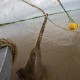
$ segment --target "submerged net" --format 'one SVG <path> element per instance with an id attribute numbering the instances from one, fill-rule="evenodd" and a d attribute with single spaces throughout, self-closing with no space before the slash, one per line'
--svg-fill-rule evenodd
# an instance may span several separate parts
<path id="1" fill-rule="evenodd" d="M 2 18 L 2 23 L 0 22 L 1 23 L 0 26 L 5 26 L 10 24 L 14 24 L 12 23 L 17 24 L 18 22 L 18 24 L 22 22 L 22 21 L 26 22 L 25 21 L 31 22 L 35 20 L 34 26 L 35 25 L 39 26 L 38 25 L 38 23 L 40 24 L 38 20 L 36 20 L 44 16 L 44 12 L 43 14 L 34 7 L 35 6 L 40 7 L 46 14 L 47 12 L 49 16 L 48 19 L 47 26 L 46 28 L 44 37 L 45 41 L 50 41 L 58 43 L 64 45 L 72 44 L 77 42 L 77 40 L 75 40 L 76 35 L 78 38 L 79 29 L 72 31 L 69 30 L 68 26 L 70 22 L 69 21 L 70 19 L 69 18 L 64 11 L 60 5 L 57 0 L 44 1 L 40 0 L 40 1 L 35 0 L 37 1 L 33 0 L 27 0 L 19 1 L 17 0 L 16 2 L 20 4 L 16 5 L 18 4 L 14 4 L 15 1 L 10 1 L 11 0 L 7 1 L 8 3 L 8 5 L 9 3 L 11 7 L 5 8 L 4 6 L 4 10 L 7 10 L 5 11 L 1 10 L 0 14 Z M 80 11 L 79 7 L 77 8 L 70 9 L 69 10 L 66 6 L 69 3 L 69 5 L 70 5 L 71 1 L 70 4 L 69 2 L 63 1 L 62 2 L 64 6 L 64 8 L 66 7 L 67 12 L 67 14 L 68 12 L 71 17 L 72 18 L 73 18 L 75 22 L 79 24 L 79 20 L 78 17 L 75 16 L 80 12 L 79 9 Z M 21 13 L 20 8 L 22 11 L 26 10 L 25 12 L 19 15 L 20 16 L 15 15 L 16 14 L 18 14 Z M 0 3 L 2 6 L 2 4 L 5 5 L 5 1 L 4 0 Z M 10 14 L 10 12 L 16 13 L 14 14 L 13 16 L 13 14 L 11 15 L 8 15 L 8 13 Z M 29 10 L 29 13 L 27 10 L 29 8 L 32 10 Z M 31 5 L 33 6 L 31 6 L 28 3 L 33 4 Z M 19 12 L 17 13 L 15 12 L 18 10 Z M 27 16 L 27 18 L 23 17 L 26 16 Z M 23 7 L 24 9 L 24 10 L 22 9 Z M 37 34 L 36 31 L 35 34 Z M 27 3 L 24 2 L 29 2 Z M 10 4 L 12 4 L 13 2 L 13 5 Z M 34 29 L 36 28 L 35 26 Z M 65 2 L 67 3 L 65 4 Z M 4 19 L 3 17 L 4 15 Z M 29 24 L 31 24 L 30 22 Z M 32 15 L 29 15 L 30 14 Z"/>
<path id="2" fill-rule="evenodd" d="M 38 11 L 34 6 L 30 6 L 30 5 L 25 3 L 21 0 L 2 0 L 0 4 L 0 8 L 1 9 L 0 14 L 1 19 L 0 24 L 0 29 L 1 27 L 0 34 L 1 34 L 0 38 L 5 37 L 11 38 L 17 41 L 18 45 L 20 49 L 20 53 L 21 53 L 18 58 L 17 67 L 20 68 L 24 65 L 24 61 L 26 64 L 26 54 L 27 53 L 30 53 L 32 46 L 33 48 L 35 44 L 42 24 L 44 19 L 44 14 L 41 13 L 39 9 Z M 59 55 L 65 53 L 69 53 L 69 51 L 73 49 L 72 46 L 72 45 L 76 45 L 79 41 L 80 40 L 79 38 L 80 28 L 78 28 L 75 30 L 69 30 L 68 26 L 70 22 L 70 20 L 66 14 L 63 9 L 60 5 L 57 0 L 24 0 L 28 2 L 30 2 L 29 3 L 39 7 L 40 8 L 46 13 L 48 13 L 48 19 L 45 31 L 43 37 L 43 39 L 41 45 L 43 52 L 47 52 L 43 54 L 42 54 L 42 58 L 44 58 L 44 64 L 46 64 L 48 65 L 47 61 L 50 61 L 50 67 L 51 65 L 52 64 L 50 60 L 46 59 L 45 55 L 52 59 L 53 59 L 53 56 L 51 56 L 47 53 L 51 53 L 55 52 L 53 53 L 57 56 L 56 52 L 57 53 L 61 53 Z M 71 1 L 65 0 L 66 1 L 62 0 L 61 1 L 65 9 L 74 21 L 79 24 L 80 22 L 79 13 L 80 15 L 80 1 L 78 0 Z M 65 49 L 66 48 L 62 48 L 57 46 L 63 46 L 61 47 L 69 46 L 71 46 L 69 50 L 68 48 L 68 47 Z M 66 52 L 67 50 L 68 49 L 68 51 L 68 52 Z M 52 52 L 51 51 L 51 50 L 54 51 Z M 55 72 L 55 71 L 56 70 L 52 71 Z M 15 80 L 14 77 L 13 80 Z M 3 7 L 1 7 L 2 6 L 3 4 Z M 60 51 L 59 48 L 61 49 Z M 55 62 L 55 57 L 54 60 Z M 51 47 L 52 44 L 52 48 Z M 47 46 L 47 50 L 46 48 Z M 48 49 L 49 47 L 49 51 Z M 26 52 L 25 54 L 25 50 Z M 50 54 L 52 55 L 54 54 Z M 23 56 L 23 60 L 22 58 Z M 54 77 L 56 77 L 55 75 Z M 58 49 L 58 52 L 57 50 Z M 28 55 L 30 54 L 27 54 Z"/>

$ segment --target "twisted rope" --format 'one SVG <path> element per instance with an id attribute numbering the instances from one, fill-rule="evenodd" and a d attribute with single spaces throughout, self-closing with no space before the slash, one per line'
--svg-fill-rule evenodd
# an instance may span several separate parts
<path id="1" fill-rule="evenodd" d="M 9 39 L 1 38 L 0 41 L 0 48 L 7 47 L 7 46 L 11 49 L 12 53 L 13 61 L 14 62 L 18 52 L 17 47 L 15 43 L 12 43 L 14 42 Z"/>

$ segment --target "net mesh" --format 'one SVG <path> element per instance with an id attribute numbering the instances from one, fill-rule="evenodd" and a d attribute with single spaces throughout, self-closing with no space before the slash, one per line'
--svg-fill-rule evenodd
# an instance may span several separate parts
<path id="1" fill-rule="evenodd" d="M 44 19 L 44 14 L 35 8 L 25 3 L 21 0 L 0 0 L 0 34 L 0 38 L 4 37 L 13 39 L 17 43 L 19 50 L 20 55 L 18 55 L 17 63 L 14 68 L 16 70 L 22 67 L 23 67 L 24 63 L 26 63 L 26 61 L 27 57 L 34 46 L 36 42 L 40 29 Z M 43 37 L 41 45 L 42 51 L 45 54 L 42 54 L 43 63 L 46 65 L 50 65 L 49 68 L 50 72 L 50 76 L 53 76 L 54 72 L 52 72 L 54 67 L 54 66 L 51 64 L 56 62 L 54 62 L 58 57 L 55 59 L 59 52 L 59 55 L 63 54 L 64 56 L 64 53 L 67 54 L 75 53 L 76 48 L 71 46 L 73 45 L 77 45 L 75 44 L 79 43 L 80 38 L 79 33 L 80 35 L 80 28 L 75 29 L 77 30 L 71 31 L 69 30 L 68 26 L 70 22 L 69 19 L 64 11 L 57 1 L 58 0 L 24 0 L 39 7 L 46 13 L 48 13 L 48 20 L 47 22 L 45 31 Z M 79 24 L 80 22 L 79 13 L 80 15 L 80 0 L 61 0 L 62 3 L 64 7 L 69 14 L 74 20 L 75 22 Z M 14 77 L 13 75 L 13 80 L 17 80 Z M 76 59 L 80 60 L 78 56 Z M 58 69 L 56 68 L 54 69 L 58 71 Z M 54 74 L 55 79 L 57 79 L 55 75 Z M 48 80 L 52 80 L 54 79 L 50 79 Z M 76 49 L 78 50 L 80 48 Z M 76 52 L 78 52 L 79 55 L 79 51 Z M 58 59 L 57 63 L 59 61 Z M 63 62 L 65 61 L 63 60 L 62 60 Z M 56 74 L 58 74 L 57 71 Z M 14 73 L 13 73 L 14 75 L 16 74 Z M 66 78 L 62 79 L 65 80 L 65 79 Z M 72 79 L 74 80 L 76 78 Z M 80 45 L 77 46 L 79 47 Z M 50 58 L 51 60 L 48 59 Z M 22 57 L 22 61 L 21 59 Z M 67 46 L 69 47 L 66 47 Z M 53 53 L 54 51 L 54 54 Z M 54 56 L 54 59 L 53 57 Z"/>
<path id="2" fill-rule="evenodd" d="M 68 27 L 69 21 L 69 19 L 64 11 L 59 4 L 58 1 L 54 0 L 48 0 L 50 1 L 43 0 L 37 1 L 39 0 L 25 0 L 28 2 L 35 5 L 36 6 L 40 7 L 44 12 L 49 14 L 49 18 L 48 16 L 49 19 L 47 23 L 46 31 L 44 37 L 45 41 L 49 40 L 57 43 L 65 45 L 72 44 L 76 42 L 75 37 L 76 37 L 78 33 L 76 31 L 72 32 L 74 31 L 69 31 Z M 0 4 L 3 5 L 3 8 L 1 7 L 2 8 L 0 12 L 0 16 L 2 20 L 0 21 L 1 25 L 2 26 L 10 24 L 13 24 L 14 22 L 15 26 L 18 21 L 18 24 L 22 22 L 23 23 L 22 21 L 24 21 L 24 23 L 26 19 L 26 23 L 31 24 L 30 26 L 36 25 L 39 26 L 37 25 L 42 24 L 39 21 L 40 17 L 43 17 L 44 14 L 43 14 L 38 10 L 34 7 L 27 4 L 20 0 L 15 1 L 7 0 L 2 0 Z M 76 16 L 78 16 L 80 11 L 79 10 L 79 5 L 76 6 L 70 9 L 69 8 L 71 2 L 75 2 L 73 1 L 69 2 L 65 1 L 62 0 L 62 2 L 65 8 L 73 19 L 78 23 L 79 23 L 79 18 Z M 38 28 L 37 31 L 37 32 L 33 31 L 36 35 L 37 33 L 39 30 Z M 34 29 L 32 30 L 36 30 L 36 27 L 34 26 Z M 80 1 L 74 1 L 78 3 Z M 67 4 L 69 5 L 67 8 Z M 27 26 L 29 25 L 25 24 Z M 77 30 L 78 32 L 80 31 L 78 30 Z M 32 23 L 33 21 L 33 25 Z"/>

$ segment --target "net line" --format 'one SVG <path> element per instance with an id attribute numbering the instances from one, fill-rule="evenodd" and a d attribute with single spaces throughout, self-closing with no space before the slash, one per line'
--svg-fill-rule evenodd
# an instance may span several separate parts
<path id="1" fill-rule="evenodd" d="M 47 14 L 42 9 L 39 8 L 37 8 L 38 7 L 23 0 L 21 0 L 29 4 L 29 5 L 31 5 L 32 7 L 34 7 L 40 10 L 40 11 L 42 11 L 44 15 Z M 53 24 L 56 25 L 57 27 L 59 27 L 65 30 L 70 31 L 70 30 L 61 27 L 62 27 L 56 24 L 53 21 L 49 19 L 49 17 L 47 18 Z M 78 37 L 79 32 L 76 31 L 72 31 L 72 32 L 76 32 L 76 36 L 74 38 Z M 76 44 L 77 41 L 75 41 L 75 42 L 73 40 L 70 41 L 74 44 Z M 45 36 L 44 38 L 46 38 Z M 64 45 L 63 43 L 62 45 Z M 74 42 L 74 43 L 73 42 Z M 67 45 L 67 44 L 66 45 Z"/>
<path id="2" fill-rule="evenodd" d="M 78 35 L 80 33 L 79 31 L 74 31 L 74 30 L 72 31 L 68 29 L 64 28 L 59 25 L 58 25 L 52 21 L 49 17 L 47 18 L 49 22 L 51 22 L 53 25 L 56 25 L 56 27 L 61 28 L 62 30 L 70 31 L 70 32 L 75 32 L 76 34 L 74 37 L 71 37 L 72 40 L 70 40 L 70 42 L 67 44 L 66 43 L 64 43 L 64 41 L 63 42 L 60 42 L 56 44 L 66 45 L 65 44 L 68 45 L 71 42 L 71 44 L 75 44 L 78 41 L 76 40 L 75 42 L 73 42 L 74 40 L 73 40 L 75 37 L 78 37 Z M 32 3 L 28 3 L 28 2 L 26 2 L 25 0 L 21 0 L 24 1 L 27 4 L 28 3 L 28 5 L 32 6 L 32 7 L 36 8 L 39 10 L 44 14 L 40 16 L 36 16 L 31 18 L 25 19 L 24 20 L 15 21 L 10 23 L 4 23 L 4 24 L 1 24 L 3 27 L 4 25 L 13 24 L 13 23 L 18 23 L 18 22 L 26 21 L 26 20 L 31 20 L 34 19 L 34 20 L 38 18 L 40 19 L 41 17 L 44 17 L 46 13 L 40 8 L 35 5 L 33 5 Z M 57 15 L 57 14 L 65 13 L 65 11 L 62 12 L 58 12 L 58 13 L 51 13 L 51 14 L 48 14 L 48 16 Z M 48 37 L 45 36 L 42 37 L 45 38 L 46 40 L 48 39 L 49 41 L 54 42 L 56 43 L 55 40 L 54 41 L 49 39 Z M 76 11 L 76 10 L 80 10 L 80 9 L 68 10 L 67 12 Z M 68 35 L 65 35 L 66 37 L 68 37 Z M 57 32 L 58 34 L 60 34 Z M 35 32 L 34 32 L 35 33 Z M 55 36 L 55 35 L 54 35 Z M 70 37 L 70 36 L 69 36 Z M 68 40 L 69 41 L 69 40 Z M 73 42 L 73 43 L 72 42 Z"/>
<path id="3" fill-rule="evenodd" d="M 62 8 L 63 8 L 64 11 L 71 22 L 75 22 L 73 19 L 68 13 L 62 4 L 60 0 L 57 0 Z"/>
<path id="4" fill-rule="evenodd" d="M 36 6 L 35 7 L 43 12 L 43 15 L 39 16 L 36 16 L 31 18 L 19 20 L 7 23 L 4 23 L 0 24 L 0 27 L 3 26 L 11 24 L 20 22 L 33 19 L 39 18 L 44 16 L 45 15 L 44 11 L 35 5 L 32 4 L 27 2 L 28 1 L 22 0 L 23 1 L 28 4 L 32 6 L 32 7 Z M 59 25 L 58 25 L 55 23 L 50 19 L 49 20 L 49 16 L 48 19 L 52 24 L 57 26 L 58 27 L 62 28 L 62 29 L 70 31 L 69 29 L 64 28 Z M 65 11 L 61 12 L 60 12 L 48 14 L 48 16 L 53 15 L 55 15 L 60 14 L 65 12 Z M 70 10 L 66 11 L 66 12 L 70 12 L 80 10 L 80 9 L 73 9 L 75 10 Z M 75 32 L 79 32 L 77 31 L 72 31 Z"/>
<path id="5" fill-rule="evenodd" d="M 25 19 L 15 21 L 11 22 L 5 23 L 0 24 L 0 27 L 7 25 L 16 23 L 25 21 L 35 19 L 43 17 L 45 15 L 40 15 L 42 16 L 37 16 Z M 48 16 L 54 15 L 53 16 L 64 13 L 64 11 L 62 12 L 60 12 L 48 14 Z M 69 10 L 66 12 L 71 12 L 80 10 L 80 9 L 75 9 L 71 10 Z M 64 28 L 56 24 L 57 26 L 64 29 L 65 30 L 71 31 L 69 30 Z M 48 18 L 48 20 L 52 22 L 53 21 Z M 75 30 L 74 32 L 76 32 Z"/>

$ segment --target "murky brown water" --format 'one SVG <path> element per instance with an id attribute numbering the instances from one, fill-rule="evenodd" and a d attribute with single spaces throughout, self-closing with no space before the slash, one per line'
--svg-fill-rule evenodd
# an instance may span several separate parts
<path id="1" fill-rule="evenodd" d="M 46 68 L 48 72 L 48 80 L 54 80 L 52 79 L 57 80 L 80 80 L 80 75 L 79 77 L 80 71 L 80 56 L 79 52 L 76 51 L 76 47 L 75 45 L 63 46 L 58 45 L 54 43 L 54 44 L 50 42 L 46 43 L 43 43 L 42 48 L 42 60 L 43 64 Z M 27 52 L 28 53 L 25 57 L 26 52 L 25 54 L 23 52 L 22 56 L 20 53 L 19 56 L 15 65 L 14 64 L 13 75 L 13 79 L 11 80 L 16 80 L 15 77 L 16 75 L 15 74 L 16 70 L 24 66 L 25 63 L 30 52 Z M 26 48 L 24 47 L 26 51 L 28 49 L 29 51 L 32 49 L 27 48 L 26 46 Z"/>
<path id="2" fill-rule="evenodd" d="M 70 31 L 66 31 L 62 29 L 55 26 L 49 22 L 48 21 L 46 28 L 42 42 L 41 46 L 42 60 L 43 64 L 46 68 L 48 72 L 48 80 L 80 80 L 80 51 L 79 47 L 80 47 L 79 41 L 79 37 L 75 38 L 76 35 L 77 34 Z M 28 21 L 21 23 L 20 23 L 9 25 L 5 27 L 0 27 L 0 38 L 4 37 L 9 38 L 14 41 L 16 42 L 18 49 L 19 50 L 17 60 L 14 65 L 12 75 L 12 80 L 16 80 L 16 71 L 25 65 L 27 61 L 29 54 L 34 46 L 40 29 L 41 25 L 43 19 L 41 17 L 38 21 L 40 22 L 36 22 L 36 20 L 33 20 L 31 23 Z M 35 21 L 35 25 L 34 23 Z M 65 25 L 64 23 L 63 25 Z"/>
<path id="3" fill-rule="evenodd" d="M 48 80 L 80 80 L 80 44 L 80 38 L 76 37 L 78 35 L 74 32 L 64 30 L 61 28 L 59 28 L 48 21 L 47 24 L 45 32 L 43 38 L 41 46 L 42 60 L 43 64 L 47 70 L 48 74 Z M 0 27 L 0 38 L 8 38 L 16 42 L 18 49 L 18 55 L 15 63 L 13 66 L 12 76 L 12 80 L 16 80 L 16 71 L 21 68 L 26 64 L 28 57 L 31 51 L 35 44 L 40 28 L 43 21 L 43 18 L 41 18 L 37 19 L 23 22 L 21 23 L 17 23 L 9 25 L 2 27 Z M 23 19 L 27 17 L 27 18 L 38 15 L 41 15 L 41 13 L 35 9 L 30 6 L 25 4 L 20 1 L 21 2 L 14 2 L 18 0 L 10 0 L 8 1 L 13 1 L 11 2 L 7 3 L 0 1 L 2 2 L 0 5 L 1 12 L 0 17 L 1 18 L 0 23 L 6 22 L 9 21 L 13 21 L 18 20 L 23 18 Z M 61 7 L 54 3 L 53 2 L 52 0 L 48 1 L 51 3 L 49 3 L 45 0 L 39 0 L 41 1 L 41 5 L 33 1 L 35 0 L 30 0 L 37 5 L 39 5 L 43 10 L 44 8 L 45 12 L 51 13 L 56 12 L 63 11 Z M 48 17 L 55 23 L 63 27 L 68 29 L 68 26 L 69 20 L 66 15 L 67 14 L 60 14 L 53 16 L 53 15 Z M 76 9 L 80 7 L 79 0 L 74 0 L 73 2 L 73 4 L 71 0 L 71 2 L 63 6 L 65 6 L 67 10 L 74 9 Z M 80 13 L 80 11 L 76 11 L 69 13 L 73 18 L 75 21 L 79 23 L 80 21 L 80 17 L 79 19 Z M 62 0 L 63 2 L 67 1 L 66 2 L 70 0 Z M 7 0 L 3 0 L 3 1 L 7 1 Z M 79 33 L 78 37 L 80 35 Z M 51 7 L 52 4 L 52 9 Z M 34 13 L 36 14 L 31 14 Z M 76 2 L 77 1 L 79 2 Z M 45 3 L 47 4 L 44 4 Z"/>

